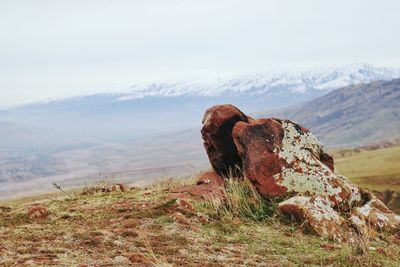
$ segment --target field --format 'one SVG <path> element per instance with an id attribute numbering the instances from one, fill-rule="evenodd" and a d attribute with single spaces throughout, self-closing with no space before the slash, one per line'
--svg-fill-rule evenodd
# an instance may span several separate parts
<path id="1" fill-rule="evenodd" d="M 400 193 L 400 146 L 396 147 L 374 150 L 344 150 L 334 151 L 333 154 L 336 160 L 335 162 L 338 172 L 351 179 L 359 185 L 372 190 L 382 191 L 387 190 L 394 190 Z"/>
<path id="2" fill-rule="evenodd" d="M 335 266 L 400 266 L 400 241 L 394 241 L 392 236 L 381 234 L 372 239 L 363 239 L 355 244 L 338 244 L 314 235 L 303 233 L 295 223 L 282 218 L 274 212 L 277 203 L 268 202 L 265 210 L 253 214 L 254 210 L 245 213 L 234 210 L 219 209 L 213 203 L 189 201 L 189 205 L 181 205 L 179 201 L 166 199 L 170 191 L 180 184 L 193 183 L 193 180 L 171 180 L 160 182 L 145 188 L 131 188 L 124 191 L 99 192 L 108 185 L 70 191 L 71 197 L 62 194 L 51 194 L 14 200 L 2 203 L 12 207 L 12 211 L 0 212 L 0 266 L 33 266 L 38 265 L 55 266 L 296 266 L 300 265 Z M 338 171 L 364 187 L 380 191 L 391 190 L 400 191 L 399 176 L 400 147 L 379 150 L 354 150 L 350 149 L 333 151 Z M 37 203 L 46 208 L 48 213 L 42 218 L 30 218 L 27 212 L 32 203 Z"/>
<path id="3" fill-rule="evenodd" d="M 373 150 L 345 149 L 336 150 L 332 152 L 334 156 L 337 170 L 339 173 L 349 178 L 356 184 L 380 194 L 383 198 L 388 198 L 383 202 L 386 202 L 390 208 L 400 214 L 400 146 L 395 147 Z"/>

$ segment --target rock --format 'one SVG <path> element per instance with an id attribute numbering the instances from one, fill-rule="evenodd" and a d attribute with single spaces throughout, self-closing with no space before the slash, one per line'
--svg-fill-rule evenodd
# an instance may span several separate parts
<path id="1" fill-rule="evenodd" d="M 36 219 L 40 220 L 47 219 L 49 213 L 47 209 L 47 208 L 39 204 L 33 204 L 28 210 L 28 215 L 30 219 Z"/>
<path id="2" fill-rule="evenodd" d="M 355 208 L 354 213 L 352 216 L 352 221 L 359 225 L 367 225 L 381 231 L 382 230 L 395 231 L 400 229 L 400 216 L 395 214 L 384 205 L 384 203 L 375 197 L 371 197 L 373 198 L 364 205 L 360 207 Z"/>
<path id="3" fill-rule="evenodd" d="M 112 243 L 117 246 L 123 246 L 123 243 L 122 242 L 118 240 L 114 240 Z"/>
<path id="4" fill-rule="evenodd" d="M 197 219 L 203 224 L 205 224 L 209 223 L 210 220 L 209 220 L 208 216 L 202 213 L 198 213 L 197 215 Z"/>
<path id="5" fill-rule="evenodd" d="M 339 242 L 349 240 L 353 235 L 344 218 L 340 216 L 340 214 L 332 208 L 331 203 L 328 198 L 324 198 L 320 196 L 309 197 L 301 196 L 296 196 L 284 201 L 279 204 L 279 210 L 282 214 L 292 216 L 299 222 L 305 225 L 307 229 L 319 235 Z"/>
<path id="6" fill-rule="evenodd" d="M 190 203 L 183 199 L 177 199 L 176 204 L 177 202 L 178 209 L 184 212 L 190 213 L 194 212 L 195 209 L 194 208 Z"/>
<path id="7" fill-rule="evenodd" d="M 171 194 L 167 197 L 170 199 L 174 198 L 179 199 L 189 199 L 206 200 L 210 200 L 215 198 L 219 198 L 224 199 L 223 179 L 218 175 L 214 172 L 206 172 L 199 177 L 196 185 L 188 185 L 180 186 L 172 190 Z"/>
<path id="8" fill-rule="evenodd" d="M 122 256 L 116 256 L 113 260 L 114 263 L 118 265 L 130 264 L 130 260 L 126 257 Z"/>
<path id="9" fill-rule="evenodd" d="M 345 178 L 334 172 L 333 161 L 329 155 L 325 153 L 319 140 L 306 129 L 288 120 L 268 119 L 259 119 L 249 123 L 239 122 L 235 124 L 232 135 L 239 155 L 242 159 L 243 171 L 246 176 L 264 197 L 274 197 L 297 193 L 306 193 L 310 195 L 327 195 L 334 205 L 349 204 L 356 201 L 361 201 L 361 195 L 357 187 Z"/>
<path id="10" fill-rule="evenodd" d="M 284 162 L 280 160 L 278 154 L 274 152 L 279 147 L 282 145 L 281 143 L 284 133 L 279 122 L 273 119 L 263 119 L 261 120 L 257 120 L 250 123 L 242 122 L 236 124 L 233 129 L 232 135 L 240 157 L 242 158 L 242 170 L 245 176 L 253 183 L 260 194 L 267 197 L 275 197 L 285 194 L 288 190 L 283 186 L 279 185 L 275 180 L 274 175 L 279 174 L 283 167 Z"/>
<path id="11" fill-rule="evenodd" d="M 126 186 L 122 184 L 113 184 L 111 185 L 97 186 L 89 187 L 84 187 L 81 193 L 83 195 L 89 195 L 97 193 L 103 193 L 122 192 L 126 192 L 127 190 Z"/>
<path id="12" fill-rule="evenodd" d="M 208 171 L 210 172 L 206 172 L 199 176 L 197 181 L 197 185 L 206 184 L 208 185 L 209 184 L 213 186 L 223 186 L 223 180 L 219 175 L 212 171 Z"/>
<path id="13" fill-rule="evenodd" d="M 130 254 L 128 258 L 129 258 L 130 262 L 135 264 L 134 267 L 137 264 L 142 264 L 137 266 L 150 266 L 152 265 L 150 260 L 145 257 L 142 253 L 133 253 L 131 254 Z"/>
<path id="14" fill-rule="evenodd" d="M 279 197 L 290 198 L 280 204 L 279 209 L 282 214 L 289 215 L 308 227 L 315 233 L 338 241 L 351 240 L 356 233 L 371 233 L 370 229 L 394 231 L 399 228 L 399 216 L 390 211 L 386 206 L 369 192 L 357 186 L 345 177 L 336 172 L 333 158 L 325 152 L 321 143 L 309 130 L 291 121 L 274 118 L 252 119 L 238 109 L 231 105 L 218 105 L 207 110 L 203 119 L 203 127 L 201 131 L 204 141 L 204 145 L 214 171 L 206 174 L 199 179 L 197 187 L 192 187 L 186 191 L 193 195 L 205 195 L 205 191 L 200 187 L 208 185 L 214 197 L 223 195 L 214 192 L 225 192 L 221 188 L 224 184 L 223 179 L 227 179 L 233 176 L 245 176 L 253 185 L 262 196 L 269 198 Z"/>
<path id="15" fill-rule="evenodd" d="M 229 176 L 231 171 L 235 171 L 236 166 L 241 167 L 241 158 L 238 156 L 236 148 L 233 142 L 232 134 L 232 130 L 235 124 L 240 121 L 248 122 L 252 119 L 247 116 L 234 106 L 230 105 L 218 105 L 210 108 L 205 112 L 202 123 L 203 125 L 201 132 L 204 142 L 204 146 L 212 166 L 215 172 L 220 175 Z"/>
<path id="16" fill-rule="evenodd" d="M 109 189 L 110 192 L 118 191 L 125 192 L 127 191 L 126 186 L 122 184 L 116 184 L 109 187 Z"/>

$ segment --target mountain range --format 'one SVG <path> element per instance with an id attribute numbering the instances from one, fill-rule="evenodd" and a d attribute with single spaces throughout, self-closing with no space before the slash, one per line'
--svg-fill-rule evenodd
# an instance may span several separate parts
<path id="1" fill-rule="evenodd" d="M 161 177 L 187 175 L 208 167 L 208 161 L 202 145 L 202 141 L 199 131 L 205 109 L 216 104 L 230 103 L 255 116 L 274 116 L 291 119 L 308 127 L 328 146 L 352 146 L 365 144 L 396 135 L 400 131 L 399 118 L 399 83 L 400 69 L 379 68 L 364 64 L 331 69 L 322 69 L 297 73 L 271 73 L 263 75 L 250 75 L 227 80 L 221 80 L 199 84 L 179 83 L 157 84 L 132 88 L 132 92 L 115 94 L 100 94 L 34 103 L 0 110 L 0 197 L 12 196 L 19 193 L 50 191 L 54 180 L 66 187 L 75 187 L 99 179 L 117 179 L 127 183 L 144 182 Z"/>
<path id="2" fill-rule="evenodd" d="M 218 79 L 200 83 L 179 82 L 173 83 L 157 83 L 144 86 L 132 86 L 129 92 L 114 94 L 100 94 L 75 97 L 29 104 L 0 110 L 0 133 L 5 131 L 13 133 L 0 140 L 0 148 L 14 147 L 58 147 L 97 144 L 107 142 L 128 142 L 140 137 L 180 131 L 200 126 L 202 115 L 205 109 L 216 104 L 231 103 L 248 113 L 293 106 L 314 99 L 340 87 L 361 83 L 366 83 L 379 80 L 389 80 L 400 77 L 400 69 L 375 67 L 368 64 L 356 64 L 338 68 L 325 68 L 299 72 L 273 72 L 261 74 L 245 75 L 229 79 Z"/>

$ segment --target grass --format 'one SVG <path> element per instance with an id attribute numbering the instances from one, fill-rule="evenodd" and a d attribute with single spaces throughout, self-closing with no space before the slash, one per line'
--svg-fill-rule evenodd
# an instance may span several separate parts
<path id="1" fill-rule="evenodd" d="M 351 179 L 357 184 L 371 190 L 383 191 L 386 190 L 394 190 L 400 193 L 400 146 L 390 148 L 374 150 L 342 150 L 334 151 L 333 153 L 335 160 L 336 167 L 338 172 Z"/>
<path id="2" fill-rule="evenodd" d="M 385 198 L 384 202 L 394 211 L 400 214 L 400 146 L 374 150 L 342 149 L 333 151 L 336 167 L 338 172 L 349 178 L 356 184 L 374 192 L 379 196 L 380 195 Z"/>
<path id="3" fill-rule="evenodd" d="M 36 265 L 79 266 L 84 265 L 95 266 L 291 266 L 314 265 L 355 266 L 359 265 L 374 266 L 400 266 L 400 246 L 390 242 L 388 236 L 382 235 L 375 239 L 368 241 L 368 248 L 347 244 L 337 244 L 313 235 L 306 235 L 299 231 L 297 225 L 280 219 L 275 214 L 276 205 L 273 201 L 262 199 L 249 185 L 247 181 L 230 181 L 227 185 L 227 204 L 213 201 L 207 203 L 191 202 L 195 210 L 180 210 L 190 224 L 180 223 L 175 217 L 177 210 L 174 200 L 164 200 L 171 190 L 183 182 L 175 180 L 171 180 L 143 189 L 134 188 L 125 192 L 99 192 L 83 195 L 78 191 L 74 192 L 72 198 L 46 199 L 41 202 L 49 211 L 49 218 L 42 220 L 32 220 L 27 217 L 26 203 L 14 202 L 14 210 L 9 213 L 0 213 L 0 266 L 22 266 L 30 264 Z"/>
<path id="4" fill-rule="evenodd" d="M 26 265 L 67 266 L 95 265 L 100 266 L 276 266 L 328 265 L 341 266 L 400 266 L 400 246 L 391 241 L 390 236 L 382 234 L 373 239 L 363 238 L 355 244 L 337 244 L 319 237 L 302 233 L 297 225 L 282 219 L 275 212 L 279 200 L 264 199 L 257 193 L 247 180 L 237 180 L 231 179 L 225 184 L 226 203 L 216 200 L 205 202 L 192 202 L 195 211 L 185 210 L 181 211 L 190 224 L 181 223 L 176 217 L 176 200 L 164 200 L 172 189 L 184 183 L 193 183 L 195 180 L 186 180 L 168 179 L 147 188 L 133 188 L 124 192 L 100 192 L 96 190 L 86 190 L 87 194 L 82 194 L 83 190 L 71 191 L 72 199 L 61 193 L 14 199 L 2 203 L 13 207 L 13 211 L 8 213 L 0 213 L 0 266 L 22 266 Z M 400 196 L 400 146 L 377 150 L 365 150 L 343 149 L 333 151 L 338 172 L 348 177 L 357 184 L 374 191 L 383 192 L 389 190 L 395 191 L 394 196 Z M 40 203 L 49 210 L 49 218 L 42 220 L 33 220 L 28 217 L 27 210 L 32 203 Z M 391 201 L 392 209 L 400 208 L 400 202 Z"/>
<path id="5" fill-rule="evenodd" d="M 231 178 L 227 179 L 224 190 L 226 197 L 223 201 L 220 199 L 214 199 L 209 202 L 207 206 L 213 210 L 215 210 L 216 217 L 220 218 L 224 217 L 231 219 L 235 217 L 247 219 L 247 218 L 258 221 L 272 217 L 277 207 L 279 200 L 265 199 L 257 192 L 249 180 L 245 178 L 241 180 Z"/>

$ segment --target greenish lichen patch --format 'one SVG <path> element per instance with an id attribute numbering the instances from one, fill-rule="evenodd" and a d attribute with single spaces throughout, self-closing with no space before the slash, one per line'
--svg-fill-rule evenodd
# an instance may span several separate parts
<path id="1" fill-rule="evenodd" d="M 289 191 L 301 193 L 305 193 L 330 196 L 336 199 L 336 203 L 347 201 L 352 202 L 362 200 L 359 191 L 350 181 L 331 170 L 319 160 L 323 148 L 321 143 L 314 135 L 309 132 L 299 132 L 291 121 L 282 121 L 282 127 L 284 130 L 284 137 L 282 141 L 282 148 L 277 152 L 280 158 L 286 161 L 289 167 L 285 168 L 278 174 L 274 176 L 275 180 L 282 186 L 286 187 Z M 332 181 L 337 179 L 343 180 L 346 191 L 352 192 L 350 199 L 341 199 L 340 194 L 345 189 L 336 185 Z"/>
<path id="2" fill-rule="evenodd" d="M 301 218 L 317 233 L 322 236 L 327 237 L 340 242 L 348 239 L 352 234 L 348 228 L 345 220 L 338 212 L 333 209 L 329 200 L 321 196 L 312 197 L 300 196 L 296 196 L 285 201 L 279 204 L 280 210 L 284 212 L 286 211 L 290 214 Z M 298 210 L 293 215 L 293 210 Z"/>

